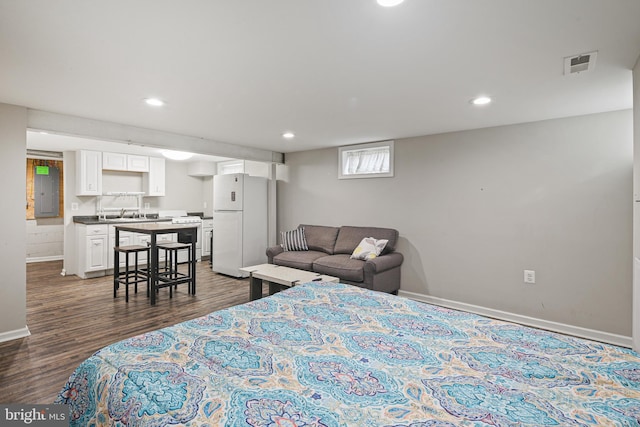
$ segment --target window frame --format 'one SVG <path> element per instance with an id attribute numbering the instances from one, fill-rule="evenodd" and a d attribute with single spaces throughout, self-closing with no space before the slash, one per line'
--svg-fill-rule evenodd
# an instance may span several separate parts
<path id="1" fill-rule="evenodd" d="M 386 140 L 377 142 L 351 145 L 338 147 L 338 179 L 350 179 L 373 178 L 383 178 L 394 177 L 394 140 Z M 360 174 L 343 174 L 344 166 L 345 152 L 365 150 L 380 147 L 389 147 L 389 171 L 387 172 Z"/>

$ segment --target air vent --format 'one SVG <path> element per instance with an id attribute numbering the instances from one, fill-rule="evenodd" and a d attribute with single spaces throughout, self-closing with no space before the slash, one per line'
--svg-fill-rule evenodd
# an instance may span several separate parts
<path id="1" fill-rule="evenodd" d="M 593 70 L 595 66 L 597 55 L 597 50 L 592 52 L 584 53 L 575 56 L 565 57 L 564 60 L 564 75 L 576 74 L 585 72 Z"/>
<path id="2" fill-rule="evenodd" d="M 41 150 L 27 149 L 27 157 L 30 158 L 38 158 L 57 159 L 61 159 L 63 158 L 63 154 L 62 152 L 58 152 Z"/>

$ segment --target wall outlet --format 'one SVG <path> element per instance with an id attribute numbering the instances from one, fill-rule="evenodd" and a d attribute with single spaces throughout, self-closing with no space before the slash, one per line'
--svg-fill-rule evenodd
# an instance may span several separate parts
<path id="1" fill-rule="evenodd" d="M 148 203 L 144 203 L 144 209 L 149 209 L 150 207 L 150 203 L 146 202 Z"/>
<path id="2" fill-rule="evenodd" d="M 207 203 L 205 200 L 203 203 L 203 208 L 207 209 L 205 208 L 207 208 Z"/>
<path id="3" fill-rule="evenodd" d="M 71 204 L 71 209 L 72 211 L 76 211 L 80 208 L 79 207 L 78 203 L 74 203 L 76 202 L 72 203 Z"/>
<path id="4" fill-rule="evenodd" d="M 524 282 L 526 283 L 535 284 L 535 271 L 533 270 L 524 270 Z"/>

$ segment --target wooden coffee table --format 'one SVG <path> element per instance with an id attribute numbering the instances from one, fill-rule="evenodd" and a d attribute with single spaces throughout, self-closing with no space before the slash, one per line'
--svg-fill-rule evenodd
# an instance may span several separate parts
<path id="1" fill-rule="evenodd" d="M 269 294 L 271 295 L 281 289 L 281 287 L 291 287 L 296 285 L 313 281 L 338 282 L 339 278 L 335 277 L 293 268 L 271 264 L 261 264 L 259 265 L 251 266 L 240 268 L 239 270 L 250 274 L 250 300 L 254 300 L 262 298 L 262 285 L 264 280 L 269 281 Z"/>

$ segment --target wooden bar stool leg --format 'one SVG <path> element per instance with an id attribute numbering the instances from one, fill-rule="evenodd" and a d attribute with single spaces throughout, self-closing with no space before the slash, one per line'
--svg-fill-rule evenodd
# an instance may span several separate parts
<path id="1" fill-rule="evenodd" d="M 169 256 L 169 251 L 165 249 L 164 248 L 165 260 L 164 264 L 164 268 L 165 274 L 168 270 L 168 264 L 170 267 Z"/>
<path id="2" fill-rule="evenodd" d="M 175 250 L 174 263 L 174 275 L 173 279 L 176 280 L 178 276 L 178 266 L 179 250 L 177 249 Z M 176 284 L 175 283 L 174 288 L 176 291 L 177 293 L 177 289 L 178 285 Z"/>
<path id="3" fill-rule="evenodd" d="M 166 250 L 166 255 L 168 262 L 168 270 L 167 277 L 170 279 L 174 278 L 173 277 L 173 250 L 170 249 Z M 168 286 L 169 290 L 170 298 L 174 297 L 173 296 L 173 290 L 172 286 Z"/>
<path id="4" fill-rule="evenodd" d="M 150 255 L 150 250 L 148 247 L 146 251 L 147 257 L 147 264 L 146 271 L 147 283 L 146 281 L 147 287 L 147 298 L 151 297 L 150 296 L 151 283 L 150 264 L 151 260 L 150 259 L 151 253 Z"/>
<path id="5" fill-rule="evenodd" d="M 129 254 L 125 252 L 125 284 L 126 288 L 125 295 L 125 300 L 128 304 L 129 292 L 129 284 L 130 280 L 129 265 Z"/>
<path id="6" fill-rule="evenodd" d="M 114 275 L 113 279 L 114 293 L 114 298 L 118 297 L 117 296 L 117 291 L 119 288 L 119 264 L 118 266 L 119 260 L 119 251 L 114 246 Z"/>
<path id="7" fill-rule="evenodd" d="M 189 255 L 188 264 L 188 269 L 190 280 L 188 283 L 188 287 L 189 293 L 190 295 L 194 294 L 193 289 L 194 278 L 195 264 L 195 259 L 196 261 L 195 255 L 191 246 L 188 250 Z"/>
<path id="8" fill-rule="evenodd" d="M 134 283 L 135 281 L 134 290 L 135 294 L 137 294 L 138 290 L 138 272 L 139 266 L 138 262 L 139 256 L 138 258 L 138 253 L 136 250 L 134 260 L 135 258 L 134 273 Z"/>

